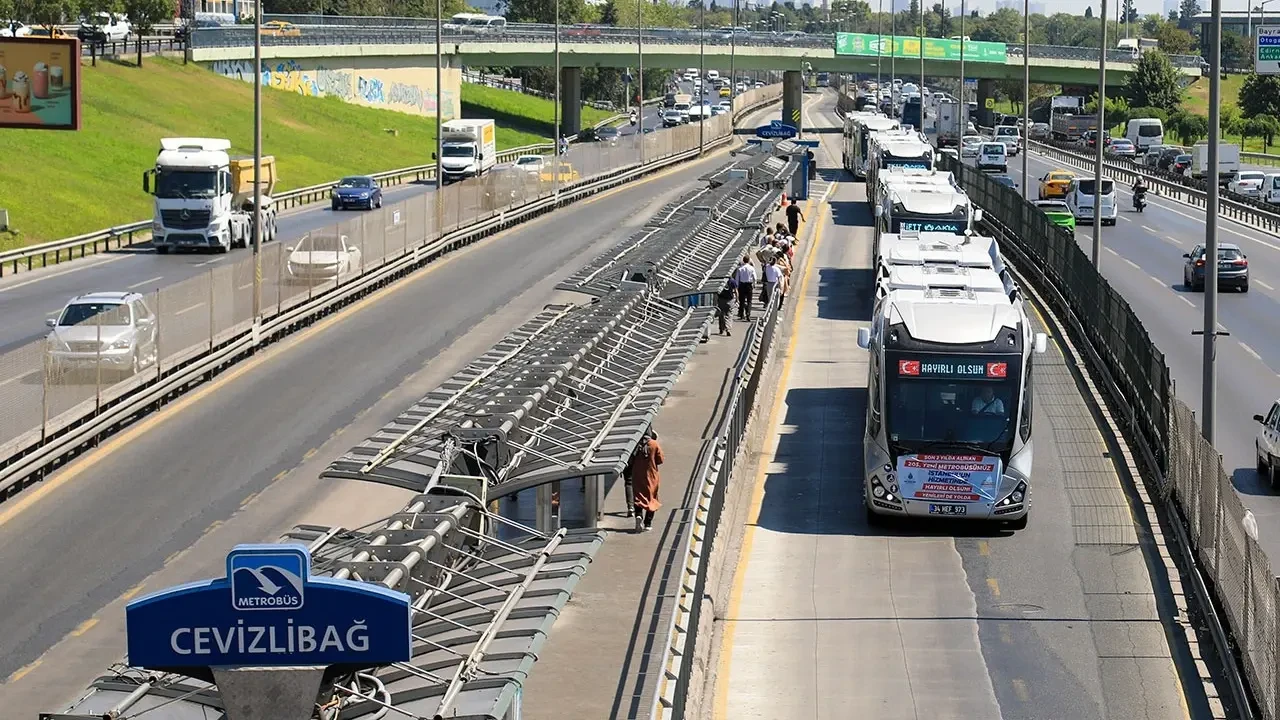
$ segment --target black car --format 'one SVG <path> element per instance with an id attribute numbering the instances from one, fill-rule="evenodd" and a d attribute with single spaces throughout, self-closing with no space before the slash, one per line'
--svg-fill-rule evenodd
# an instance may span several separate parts
<path id="1" fill-rule="evenodd" d="M 1013 178 L 1008 175 L 1002 175 L 992 175 L 992 179 L 1001 184 L 1014 189 L 1018 189 L 1018 184 Z"/>
<path id="2" fill-rule="evenodd" d="M 1157 169 L 1163 171 L 1169 171 L 1180 155 L 1186 154 L 1182 148 L 1176 147 L 1169 147 L 1161 152 L 1156 162 Z"/>
<path id="3" fill-rule="evenodd" d="M 1243 292 L 1248 292 L 1249 284 L 1249 273 L 1247 257 L 1238 246 L 1232 243 L 1220 243 L 1218 250 L 1218 284 L 1220 289 L 1236 288 Z M 1206 247 L 1197 244 L 1191 252 L 1183 255 L 1185 260 L 1183 283 L 1187 290 L 1204 291 L 1206 260 Z"/>
<path id="4" fill-rule="evenodd" d="M 382 191 L 375 179 L 370 176 L 349 176 L 341 179 L 332 190 L 331 208 L 335 211 L 348 208 L 363 208 L 368 209 L 381 208 L 383 201 Z"/>
<path id="5" fill-rule="evenodd" d="M 619 131 L 617 127 L 609 126 L 597 128 L 596 133 L 598 141 L 611 144 L 616 144 L 619 137 Z"/>
<path id="6" fill-rule="evenodd" d="M 577 142 L 595 142 L 600 140 L 598 128 L 588 127 L 580 130 L 577 136 Z"/>

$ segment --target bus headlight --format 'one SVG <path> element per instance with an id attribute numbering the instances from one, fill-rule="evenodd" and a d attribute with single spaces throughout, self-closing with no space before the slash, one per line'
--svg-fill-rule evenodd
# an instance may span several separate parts
<path id="1" fill-rule="evenodd" d="M 1010 496 L 1014 504 L 1020 504 L 1024 497 L 1023 491 L 1015 490 Z"/>
<path id="2" fill-rule="evenodd" d="M 878 499 L 883 498 L 885 494 L 884 488 L 878 484 L 874 484 L 872 490 L 872 494 Z"/>

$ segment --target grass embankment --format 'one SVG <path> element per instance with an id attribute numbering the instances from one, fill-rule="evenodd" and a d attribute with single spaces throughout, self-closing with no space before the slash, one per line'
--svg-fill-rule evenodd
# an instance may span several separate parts
<path id="1" fill-rule="evenodd" d="M 461 97 L 463 117 L 493 118 L 499 125 L 547 138 L 554 136 L 555 101 L 476 84 L 464 84 Z M 584 127 L 591 126 L 617 114 L 584 106 L 581 109 L 581 120 Z"/>
<path id="2" fill-rule="evenodd" d="M 141 173 L 152 165 L 162 137 L 189 136 L 230 138 L 235 153 L 252 153 L 252 85 L 216 75 L 197 66 L 154 57 L 140 69 L 128 64 L 99 61 L 97 68 L 83 66 L 82 129 L 78 132 L 11 130 L 0 132 L 0 205 L 8 210 L 15 233 L 0 233 L 0 250 L 68 237 L 150 217 L 152 199 L 141 191 Z M 266 88 L 263 92 L 263 151 L 276 157 L 280 190 L 324 183 L 352 173 L 371 173 L 429 162 L 435 143 L 434 120 L 393 111 L 359 107 L 334 98 L 317 98 Z M 510 92 L 464 85 L 463 99 L 470 107 L 463 117 L 528 118 L 521 128 L 499 127 L 496 139 L 500 149 L 545 141 L 550 138 L 551 102 Z M 584 108 L 584 121 L 607 114 Z M 546 133 L 539 132 L 545 115 Z"/>

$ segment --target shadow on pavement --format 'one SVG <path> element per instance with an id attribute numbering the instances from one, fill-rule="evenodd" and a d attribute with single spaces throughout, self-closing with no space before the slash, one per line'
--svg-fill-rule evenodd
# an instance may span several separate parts
<path id="1" fill-rule="evenodd" d="M 819 318 L 831 320 L 854 321 L 870 321 L 872 312 L 874 291 L 874 272 L 869 269 L 824 268 L 819 268 L 819 279 L 817 309 Z"/>

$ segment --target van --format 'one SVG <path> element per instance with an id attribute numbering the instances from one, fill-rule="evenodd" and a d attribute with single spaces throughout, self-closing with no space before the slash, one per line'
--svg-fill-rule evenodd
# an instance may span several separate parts
<path id="1" fill-rule="evenodd" d="M 1161 121 L 1156 118 L 1141 118 L 1128 120 L 1125 137 L 1133 144 L 1138 153 L 1144 153 L 1150 146 L 1162 145 L 1164 140 L 1163 127 Z"/>
<path id="2" fill-rule="evenodd" d="M 1280 204 L 1280 173 L 1270 173 L 1266 175 L 1262 191 L 1261 199 L 1265 202 L 1273 204 Z"/>
<path id="3" fill-rule="evenodd" d="M 1077 178 L 1069 185 L 1067 193 L 1067 202 L 1077 223 L 1093 223 L 1093 206 L 1095 187 L 1095 178 Z M 1115 182 L 1110 179 L 1103 179 L 1101 187 L 1101 207 L 1100 214 L 1103 225 L 1115 225 L 1117 221 L 1117 208 Z"/>
<path id="4" fill-rule="evenodd" d="M 1020 132 L 1018 127 L 1013 125 L 1002 125 L 995 128 L 995 134 L 994 139 L 1005 144 L 1008 151 L 1008 156 L 1016 156 L 1021 142 Z"/>
<path id="5" fill-rule="evenodd" d="M 979 147 L 976 165 L 979 170 L 987 170 L 1005 174 L 1008 170 L 1007 153 L 1007 147 L 1001 142 L 983 142 Z"/>
<path id="6" fill-rule="evenodd" d="M 706 79 L 710 82 L 717 82 L 719 79 L 719 74 L 717 70 L 708 70 L 706 73 Z"/>

